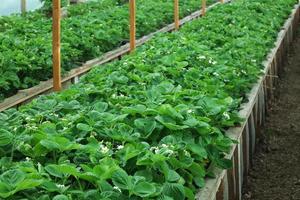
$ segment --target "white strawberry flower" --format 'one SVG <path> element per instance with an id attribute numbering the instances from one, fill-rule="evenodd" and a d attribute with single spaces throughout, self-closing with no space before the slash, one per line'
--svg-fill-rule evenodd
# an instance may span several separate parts
<path id="1" fill-rule="evenodd" d="M 223 115 L 225 118 L 225 119 L 229 120 L 230 119 L 230 115 L 226 112 L 224 112 Z"/>
<path id="2" fill-rule="evenodd" d="M 104 154 L 108 153 L 109 152 L 109 148 L 103 145 L 100 145 L 100 152 Z"/>
<path id="3" fill-rule="evenodd" d="M 60 189 L 64 189 L 66 186 L 62 184 L 56 184 L 56 186 Z"/>
<path id="4" fill-rule="evenodd" d="M 213 75 L 217 77 L 219 77 L 219 74 L 216 72 L 214 72 Z"/>
<path id="5" fill-rule="evenodd" d="M 120 192 L 121 192 L 121 189 L 119 187 L 115 186 L 112 188 Z"/>
<path id="6" fill-rule="evenodd" d="M 187 112 L 188 114 L 193 113 L 193 110 L 191 109 L 190 108 Z"/>

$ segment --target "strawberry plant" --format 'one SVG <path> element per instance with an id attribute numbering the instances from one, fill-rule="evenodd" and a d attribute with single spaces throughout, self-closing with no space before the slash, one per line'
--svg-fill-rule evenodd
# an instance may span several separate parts
<path id="1" fill-rule="evenodd" d="M 220 5 L 210 11 L 206 17 L 195 20 L 185 25 L 177 32 L 160 34 L 139 48 L 133 53 L 124 57 L 120 60 L 93 69 L 77 84 L 62 92 L 43 96 L 18 109 L 10 109 L 0 114 L 0 197 L 4 199 L 36 199 L 40 200 L 57 199 L 90 199 L 113 200 L 119 199 L 148 200 L 193 200 L 198 189 L 205 185 L 205 178 L 214 176 L 211 169 L 215 167 L 230 168 L 232 163 L 224 157 L 229 150 L 233 141 L 225 135 L 225 131 L 241 122 L 237 114 L 241 103 L 247 100 L 245 95 L 251 88 L 261 73 L 262 62 L 274 44 L 277 34 L 296 1 L 292 0 L 250 0 L 236 0 L 229 4 Z"/>
<path id="2" fill-rule="evenodd" d="M 7 17 L 0 17 L 0 39 L 1 43 L 0 50 L 0 71 L 2 75 L 0 78 L 0 98 L 8 97 L 14 94 L 19 90 L 28 88 L 33 86 L 52 77 L 52 37 L 51 33 L 52 27 L 52 23 L 51 18 L 47 17 L 41 12 L 35 12 L 29 13 L 24 17 L 17 15 Z M 100 56 L 106 52 L 112 50 L 125 43 L 128 42 L 129 34 L 128 20 L 129 16 L 129 9 L 127 3 L 123 4 L 117 0 L 97 0 L 99 1 L 71 6 L 68 9 L 68 17 L 62 20 L 62 68 L 64 72 L 81 65 L 83 62 Z M 137 3 L 137 37 L 141 37 L 158 29 L 173 21 L 173 0 L 139 0 Z M 181 3 L 181 17 L 185 16 L 200 8 L 198 0 L 183 0 Z M 161 8 L 164 8 L 164 12 L 161 12 Z"/>

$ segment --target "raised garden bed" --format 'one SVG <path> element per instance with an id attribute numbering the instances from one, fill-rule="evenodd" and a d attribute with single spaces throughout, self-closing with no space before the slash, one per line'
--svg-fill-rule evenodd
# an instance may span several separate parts
<path id="1" fill-rule="evenodd" d="M 232 3 L 216 7 L 209 12 L 205 18 L 188 23 L 177 32 L 160 34 L 136 50 L 136 52 L 104 66 L 95 68 L 83 77 L 79 83 L 62 92 L 41 97 L 18 109 L 10 109 L 0 114 L 1 159 L 0 192 L 1 198 L 21 199 L 19 198 L 37 199 L 36 195 L 44 199 L 154 199 L 175 200 L 194 199 L 197 189 L 210 184 L 206 177 L 213 176 L 215 167 L 230 169 L 232 164 L 228 155 L 236 154 L 243 158 L 244 140 L 235 145 L 225 132 L 240 123 L 244 126 L 238 114 L 241 103 L 247 100 L 246 96 L 260 76 L 262 69 L 260 63 L 264 60 L 269 49 L 273 47 L 278 31 L 290 12 L 295 0 L 276 0 L 276 5 L 272 0 L 258 1 L 237 0 Z M 246 172 L 241 164 L 238 169 L 235 159 L 233 171 Z M 228 191 L 220 189 L 218 197 Z M 239 146 L 238 150 L 232 151 L 232 146 Z M 265 106 L 261 102 L 256 108 Z M 201 199 L 207 198 L 199 194 Z"/>
<path id="2" fill-rule="evenodd" d="M 231 138 L 239 142 L 233 146 L 230 152 L 227 156 L 228 159 L 231 159 L 234 164 L 232 169 L 228 170 L 224 170 L 216 169 L 216 179 L 207 179 L 207 184 L 198 194 L 197 200 L 238 200 L 242 199 L 242 187 L 249 170 L 251 164 L 251 160 L 255 149 L 257 135 L 260 134 L 260 129 L 264 123 L 266 113 L 274 97 L 274 91 L 276 87 L 278 76 L 280 76 L 283 71 L 284 61 L 286 59 L 289 48 L 295 37 L 300 21 L 300 12 L 299 5 L 296 5 L 292 11 L 290 16 L 285 23 L 278 35 L 274 48 L 272 49 L 263 63 L 264 67 L 264 73 L 248 95 L 249 102 L 242 105 L 242 109 L 239 113 L 240 116 L 246 120 L 240 126 L 229 129 L 226 133 Z"/>

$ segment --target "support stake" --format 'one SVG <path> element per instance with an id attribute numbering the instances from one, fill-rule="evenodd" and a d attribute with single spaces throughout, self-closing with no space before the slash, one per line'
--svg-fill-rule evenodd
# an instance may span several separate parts
<path id="1" fill-rule="evenodd" d="M 21 0 L 21 13 L 23 16 L 26 12 L 26 0 Z"/>
<path id="2" fill-rule="evenodd" d="M 179 24 L 179 0 L 174 0 L 174 15 L 175 29 L 178 30 L 180 25 Z"/>
<path id="3" fill-rule="evenodd" d="M 202 16 L 205 16 L 206 12 L 206 0 L 202 0 Z"/>
<path id="4" fill-rule="evenodd" d="M 130 0 L 129 5 L 130 3 L 130 50 L 131 52 L 135 50 L 136 46 L 136 4 L 135 0 Z"/>
<path id="5" fill-rule="evenodd" d="M 53 22 L 52 33 L 53 39 L 52 43 L 53 63 L 53 90 L 56 91 L 60 91 L 62 87 L 61 84 L 61 58 L 60 53 L 60 31 L 61 27 L 60 27 L 61 7 L 61 0 L 53 0 Z"/>

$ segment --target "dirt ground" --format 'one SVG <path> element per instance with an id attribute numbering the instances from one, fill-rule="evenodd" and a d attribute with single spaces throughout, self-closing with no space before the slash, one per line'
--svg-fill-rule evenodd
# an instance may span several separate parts
<path id="1" fill-rule="evenodd" d="M 254 156 L 253 167 L 250 171 L 247 182 L 245 183 L 243 200 L 300 200 L 300 34 L 298 34 L 298 38 L 294 43 L 293 49 L 289 57 L 288 62 L 285 67 L 285 72 L 281 78 L 279 87 L 277 89 L 278 92 L 276 100 L 269 115 L 263 132 L 264 138 L 260 138 L 256 155 Z"/>

